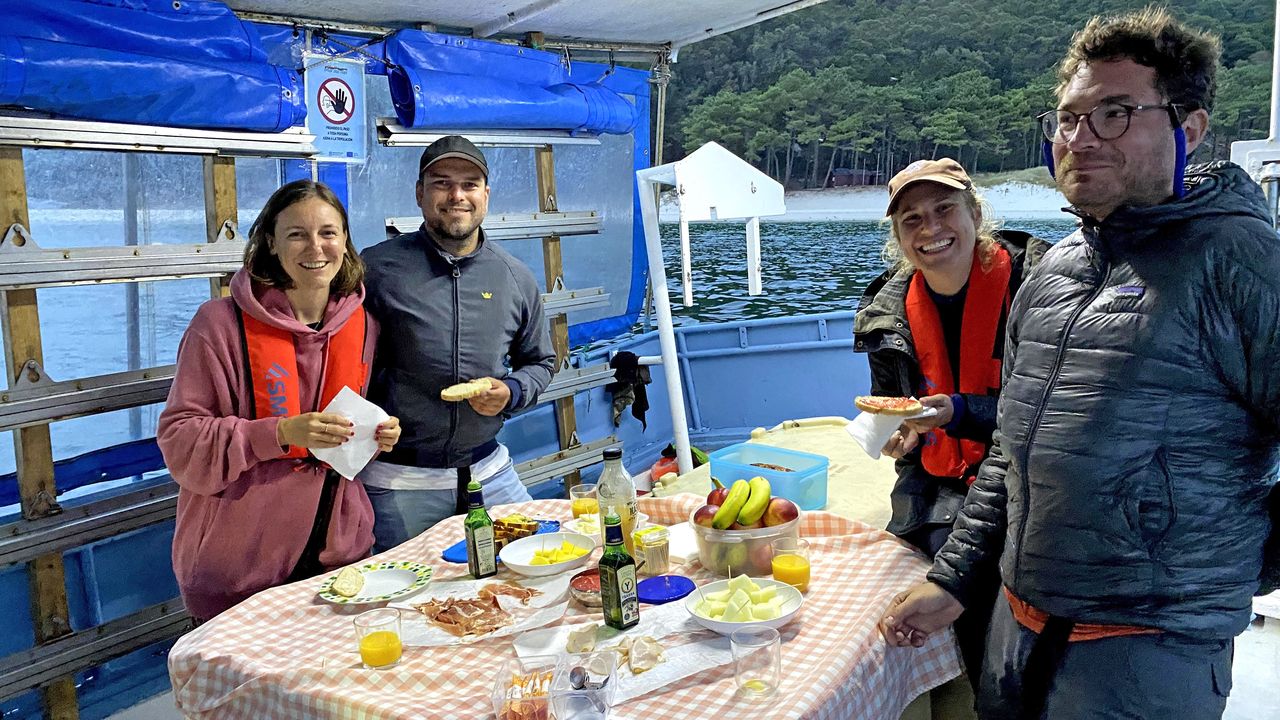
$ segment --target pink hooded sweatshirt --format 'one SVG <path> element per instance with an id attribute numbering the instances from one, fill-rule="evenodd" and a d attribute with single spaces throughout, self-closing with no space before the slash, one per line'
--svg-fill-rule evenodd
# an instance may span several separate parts
<path id="1" fill-rule="evenodd" d="M 321 388 L 324 351 L 328 340 L 363 302 L 364 289 L 345 297 L 330 297 L 321 329 L 314 331 L 297 320 L 283 291 L 254 284 L 243 269 L 232 278 L 231 297 L 207 302 L 198 309 L 179 346 L 176 375 L 158 425 L 157 440 L 170 472 L 180 488 L 173 551 L 173 567 L 188 611 L 199 620 L 210 618 L 255 593 L 285 581 L 300 558 L 313 525 L 325 473 L 314 465 L 277 457 L 284 451 L 275 438 L 279 417 L 253 419 L 254 405 L 235 306 L 262 322 L 294 333 L 302 410 L 315 410 Z M 361 483 L 342 480 L 337 488 L 326 543 L 318 559 L 329 569 L 367 557 L 372 544 L 373 511 Z M 378 328 L 369 316 L 364 362 L 371 362 Z"/>

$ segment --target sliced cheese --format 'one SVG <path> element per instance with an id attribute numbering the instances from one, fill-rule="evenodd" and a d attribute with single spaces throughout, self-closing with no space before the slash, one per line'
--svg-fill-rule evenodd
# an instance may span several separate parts
<path id="1" fill-rule="evenodd" d="M 579 653 L 590 652 L 595 649 L 598 625 L 594 624 L 576 630 L 571 630 L 566 646 L 566 652 L 571 653 Z"/>

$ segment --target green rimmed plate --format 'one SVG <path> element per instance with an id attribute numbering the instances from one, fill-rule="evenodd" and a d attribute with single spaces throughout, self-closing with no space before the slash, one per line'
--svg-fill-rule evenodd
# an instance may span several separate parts
<path id="1" fill-rule="evenodd" d="M 431 579 L 433 572 L 431 567 L 420 563 L 407 561 L 372 562 L 358 567 L 364 578 L 364 584 L 359 594 L 353 597 L 345 597 L 332 592 L 331 587 L 337 576 L 337 572 L 327 578 L 319 589 L 318 596 L 327 601 L 336 604 L 364 604 L 388 601 L 409 595 L 423 588 Z"/>

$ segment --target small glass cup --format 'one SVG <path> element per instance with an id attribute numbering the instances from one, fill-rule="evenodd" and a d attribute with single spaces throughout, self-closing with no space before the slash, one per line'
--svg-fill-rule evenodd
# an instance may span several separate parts
<path id="1" fill-rule="evenodd" d="M 763 626 L 753 626 L 734 631 L 730 636 L 731 650 L 734 662 L 735 683 L 740 693 L 749 698 L 767 698 L 775 694 L 779 688 L 781 672 L 780 651 L 780 637 L 777 630 Z"/>
<path id="2" fill-rule="evenodd" d="M 355 627 L 357 647 L 364 669 L 381 669 L 393 668 L 400 661 L 403 649 L 401 638 L 401 610 L 387 607 L 367 611 L 355 617 L 353 621 Z"/>
<path id="3" fill-rule="evenodd" d="M 571 510 L 575 519 L 585 514 L 599 514 L 599 508 L 595 483 L 582 483 L 570 488 Z"/>
<path id="4" fill-rule="evenodd" d="M 811 569 L 808 542 L 801 538 L 777 538 L 771 542 L 772 550 L 771 566 L 773 579 L 790 585 L 802 592 L 807 592 L 811 576 Z"/>

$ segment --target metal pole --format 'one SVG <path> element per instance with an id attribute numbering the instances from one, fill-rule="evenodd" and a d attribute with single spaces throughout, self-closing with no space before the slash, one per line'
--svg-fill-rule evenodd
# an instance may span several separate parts
<path id="1" fill-rule="evenodd" d="M 636 172 L 638 180 L 641 184 L 639 194 L 643 221 L 652 295 L 657 316 L 662 362 L 673 426 L 674 443 L 676 448 L 679 474 L 683 475 L 693 469 L 681 378 L 674 332 L 671 307 L 663 258 L 656 196 L 656 190 L 659 184 L 653 169 Z"/>
<path id="2" fill-rule="evenodd" d="M 681 276 L 683 295 L 683 307 L 693 307 L 693 297 L 691 267 L 691 254 L 689 228 L 688 222 L 682 217 L 679 224 L 681 255 Z"/>
<path id="3" fill-rule="evenodd" d="M 142 189 L 140 158 L 137 153 L 123 153 L 124 190 L 124 241 L 126 246 L 139 246 L 139 225 L 138 218 Z M 125 311 L 128 370 L 141 369 L 140 305 L 139 298 L 139 284 L 135 282 L 125 283 Z M 129 439 L 142 438 L 142 408 L 134 407 L 129 409 Z"/>
<path id="4" fill-rule="evenodd" d="M 653 76 L 650 82 L 657 86 L 657 111 L 653 144 L 651 148 L 651 167 L 662 165 L 664 153 L 666 105 L 667 101 L 667 89 L 670 79 L 670 55 L 664 52 L 658 59 L 652 70 Z M 643 328 L 646 333 L 649 329 L 653 310 L 652 297 L 652 285 L 647 284 L 643 312 Z M 656 202 L 660 202 L 661 185 L 656 183 L 652 186 Z"/>

